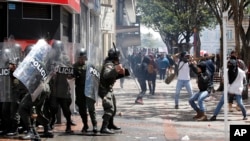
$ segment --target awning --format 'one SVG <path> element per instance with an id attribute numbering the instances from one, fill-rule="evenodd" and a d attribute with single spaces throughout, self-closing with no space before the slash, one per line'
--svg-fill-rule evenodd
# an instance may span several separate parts
<path id="1" fill-rule="evenodd" d="M 22 2 L 36 3 L 41 4 L 52 4 L 63 5 L 68 7 L 76 13 L 80 13 L 81 8 L 80 7 L 80 0 L 11 0 L 9 1 Z"/>
<path id="2" fill-rule="evenodd" d="M 123 33 L 134 32 L 138 32 L 139 34 L 140 30 L 140 27 L 138 26 L 118 26 L 120 25 L 116 26 L 116 33 Z"/>

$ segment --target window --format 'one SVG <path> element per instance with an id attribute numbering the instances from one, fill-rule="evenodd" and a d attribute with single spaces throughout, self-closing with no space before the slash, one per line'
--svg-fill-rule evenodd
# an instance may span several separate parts
<path id="1" fill-rule="evenodd" d="M 22 9 L 23 15 L 22 15 L 24 19 L 48 19 L 48 20 L 52 19 L 52 6 L 50 5 L 33 4 L 28 3 L 23 3 L 22 5 Z"/>
<path id="2" fill-rule="evenodd" d="M 233 34 L 231 29 L 229 30 L 227 30 L 227 40 L 233 40 Z"/>
<path id="3" fill-rule="evenodd" d="M 70 28 L 70 14 L 66 11 L 64 10 L 62 13 L 62 17 L 63 31 L 63 35 L 65 36 L 69 36 Z"/>

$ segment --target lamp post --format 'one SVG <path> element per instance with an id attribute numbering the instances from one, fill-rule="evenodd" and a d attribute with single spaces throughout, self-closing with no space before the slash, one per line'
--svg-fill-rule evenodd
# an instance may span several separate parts
<path id="1" fill-rule="evenodd" d="M 228 93 L 227 95 L 228 88 L 227 90 L 228 79 L 227 66 L 226 68 L 227 62 L 227 32 L 226 34 L 227 30 L 226 25 L 227 25 L 228 15 L 228 11 L 224 11 L 226 12 L 223 12 L 223 65 L 224 65 L 223 69 L 224 87 L 224 121 L 225 127 L 224 125 L 225 130 L 224 128 L 225 136 L 225 141 L 228 141 L 228 135 L 229 137 L 228 133 L 229 131 L 228 118 Z"/>

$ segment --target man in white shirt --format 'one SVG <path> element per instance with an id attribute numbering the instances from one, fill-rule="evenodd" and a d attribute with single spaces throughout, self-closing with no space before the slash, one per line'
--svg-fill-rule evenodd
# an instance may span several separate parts
<path id="1" fill-rule="evenodd" d="M 178 74 L 177 79 L 176 89 L 175 98 L 175 109 L 178 109 L 179 107 L 179 95 L 182 88 L 183 87 L 185 87 L 190 97 L 192 96 L 193 92 L 191 83 L 190 79 L 191 79 L 190 75 L 190 71 L 189 62 L 188 63 L 189 56 L 187 52 L 182 52 L 180 55 L 180 60 L 178 64 L 178 68 L 177 73 Z"/>

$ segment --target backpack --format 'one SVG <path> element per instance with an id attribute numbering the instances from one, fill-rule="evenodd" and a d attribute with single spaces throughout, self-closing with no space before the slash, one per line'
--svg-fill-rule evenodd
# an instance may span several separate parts
<path id="1" fill-rule="evenodd" d="M 154 73 L 154 66 L 152 64 L 148 64 L 147 69 L 148 73 L 150 74 Z"/>

